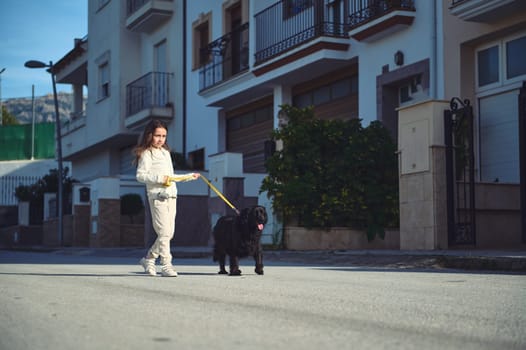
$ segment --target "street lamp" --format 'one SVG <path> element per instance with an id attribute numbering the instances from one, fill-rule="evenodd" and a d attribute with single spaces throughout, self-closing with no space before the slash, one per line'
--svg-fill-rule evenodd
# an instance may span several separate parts
<path id="1" fill-rule="evenodd" d="M 0 126 L 3 125 L 3 109 L 1 95 L 1 75 L 6 69 L 7 68 L 2 68 L 0 71 Z"/>
<path id="2" fill-rule="evenodd" d="M 54 97 L 56 130 L 57 154 L 58 164 L 58 237 L 60 245 L 63 245 L 63 167 L 62 154 L 61 135 L 61 131 L 59 111 L 55 77 L 52 60 L 47 65 L 43 62 L 34 60 L 25 62 L 24 66 L 28 68 L 48 68 L 46 71 L 50 73 L 52 80 L 53 93 Z"/>

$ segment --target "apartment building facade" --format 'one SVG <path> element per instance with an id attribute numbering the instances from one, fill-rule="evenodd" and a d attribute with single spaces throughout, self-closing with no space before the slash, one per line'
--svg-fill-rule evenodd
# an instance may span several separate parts
<path id="1" fill-rule="evenodd" d="M 264 160 L 271 131 L 284 122 L 279 107 L 285 103 L 301 107 L 312 105 L 318 118 L 361 119 L 364 124 L 380 119 L 401 146 L 399 117 L 408 106 L 437 102 L 442 111 L 450 108 L 448 101 L 455 97 L 472 100 L 477 121 L 475 125 L 475 151 L 479 197 L 509 193 L 518 198 L 520 191 L 518 134 L 510 149 L 498 140 L 513 138 L 502 134 L 490 135 L 496 120 L 504 119 L 491 108 L 502 103 L 517 112 L 505 130 L 518 130 L 518 105 L 508 104 L 510 96 L 517 97 L 521 81 L 526 77 L 523 61 L 515 60 L 511 79 L 486 77 L 481 67 L 492 62 L 495 45 L 502 50 L 510 40 L 514 49 L 512 56 L 525 53 L 522 35 L 525 11 L 519 1 L 494 2 L 490 10 L 478 0 L 453 1 L 283 0 L 206 0 L 199 1 L 171 0 L 88 1 L 88 37 L 78 41 L 74 49 L 55 65 L 58 82 L 75 85 L 80 108 L 83 85 L 89 87 L 86 112 L 79 111 L 62 129 L 64 157 L 73 163 L 74 177 L 92 186 L 92 199 L 104 199 L 104 191 L 96 190 L 111 184 L 119 188 L 114 197 L 128 192 L 143 193 L 140 185 L 134 182 L 131 151 L 145 123 L 152 118 L 162 118 L 169 124 L 168 143 L 172 150 L 183 155 L 189 168 L 200 171 L 238 206 L 259 203 L 272 207 L 265 195 L 258 192 L 265 173 Z M 202 245 L 210 241 L 210 228 L 219 216 L 230 211 L 204 184 L 181 185 L 181 224 L 176 228 L 179 244 Z M 401 239 L 410 248 L 447 249 L 451 234 L 441 229 L 436 232 L 442 237 L 430 245 L 411 244 L 420 233 L 429 231 L 424 222 L 420 227 L 401 224 Z M 503 207 L 485 208 L 492 214 L 477 213 L 477 221 L 507 213 L 498 221 L 520 221 L 521 211 L 514 199 Z M 447 228 L 446 201 L 440 199 L 426 216 Z M 505 245 L 524 244 L 521 225 L 513 226 Z M 499 241 L 488 238 L 468 243 L 472 246 L 486 247 Z M 281 224 L 274 221 L 266 233 L 267 239 L 281 230 Z M 402 211 L 401 222 L 411 221 L 412 214 Z M 483 184 L 498 176 L 500 182 L 484 188 Z M 504 168 L 497 161 L 512 153 Z M 477 76 L 489 79 L 489 84 L 478 85 Z M 96 219 L 97 213 L 92 203 L 91 215 Z M 484 236 L 493 237 L 494 232 L 483 232 Z M 401 181 L 401 192 L 409 190 Z M 501 17 L 487 15 L 495 10 Z M 441 178 L 434 185 L 444 185 Z M 481 22 L 472 19 L 487 18 Z"/>

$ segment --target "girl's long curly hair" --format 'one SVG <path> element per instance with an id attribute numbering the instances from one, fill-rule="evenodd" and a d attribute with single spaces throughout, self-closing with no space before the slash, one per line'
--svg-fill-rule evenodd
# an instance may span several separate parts
<path id="1" fill-rule="evenodd" d="M 153 119 L 146 125 L 144 130 L 136 147 L 134 147 L 133 152 L 135 157 L 134 162 L 135 165 L 138 164 L 139 159 L 144 151 L 148 150 L 152 146 L 153 136 L 157 128 L 162 128 L 168 130 L 166 124 L 160 120 Z M 167 144 L 168 143 L 164 143 L 162 147 L 169 151 L 170 150 Z"/>

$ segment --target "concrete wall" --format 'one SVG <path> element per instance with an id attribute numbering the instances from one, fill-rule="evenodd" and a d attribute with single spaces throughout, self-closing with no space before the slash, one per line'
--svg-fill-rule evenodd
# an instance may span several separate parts
<path id="1" fill-rule="evenodd" d="M 284 233 L 284 244 L 286 249 L 293 250 L 352 250 L 387 249 L 396 250 L 400 249 L 400 235 L 398 230 L 386 230 L 385 239 L 376 239 L 372 241 L 368 241 L 366 233 L 362 231 L 345 228 L 331 228 L 330 230 L 316 229 L 307 229 L 302 227 L 290 226 L 286 226 Z"/>
<path id="2" fill-rule="evenodd" d="M 398 142 L 399 160 L 400 222 L 400 249 L 447 249 L 447 210 L 444 132 L 444 121 L 443 112 L 449 105 L 444 101 L 428 101 L 399 109 L 399 137 Z"/>

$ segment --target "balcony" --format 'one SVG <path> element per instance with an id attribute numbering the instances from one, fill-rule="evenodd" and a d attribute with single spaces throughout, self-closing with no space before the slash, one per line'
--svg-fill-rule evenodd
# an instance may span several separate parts
<path id="1" fill-rule="evenodd" d="M 153 118 L 162 119 L 167 121 L 173 119 L 173 104 L 170 100 L 170 80 L 173 75 L 172 73 L 154 72 L 150 72 L 131 83 L 126 86 L 126 111 L 125 126 L 128 128 L 137 128 L 141 126 L 149 120 Z"/>
<path id="2" fill-rule="evenodd" d="M 61 133 L 63 137 L 65 137 L 70 134 L 83 127 L 86 125 L 86 116 L 85 111 L 81 111 L 77 112 L 72 112 L 70 115 L 69 119 L 65 121 L 61 121 Z"/>
<path id="3" fill-rule="evenodd" d="M 167 21 L 173 14 L 173 0 L 127 0 L 126 7 L 127 15 L 126 24 L 126 28 L 132 31 L 150 33 Z"/>
<path id="4" fill-rule="evenodd" d="M 267 8 L 255 15 L 256 34 L 255 53 L 255 67 L 300 47 L 305 50 L 304 55 L 328 48 L 345 51 L 348 49 L 348 43 L 343 41 L 327 40 L 322 39 L 347 39 L 348 35 L 345 29 L 345 19 L 347 11 L 347 2 L 330 0 L 282 0 Z M 305 46 L 310 46 L 309 50 Z M 258 74 L 256 69 L 255 74 Z"/>
<path id="5" fill-rule="evenodd" d="M 451 14 L 463 20 L 477 22 L 490 23 L 504 19 L 511 15 L 526 11 L 526 2 L 523 0 L 452 0 L 450 8 Z"/>
<path id="6" fill-rule="evenodd" d="M 415 14 L 414 0 L 378 0 L 374 1 L 360 0 L 350 0 L 350 15 L 348 20 L 349 28 L 349 35 L 356 40 L 366 42 L 371 42 L 404 29 L 412 24 Z"/>
<path id="7" fill-rule="evenodd" d="M 199 92 L 217 85 L 232 78 L 240 73 L 247 71 L 249 66 L 249 24 L 247 22 L 235 30 L 210 43 L 208 46 L 202 49 L 201 54 L 209 57 L 209 62 L 200 68 L 199 73 Z"/>

